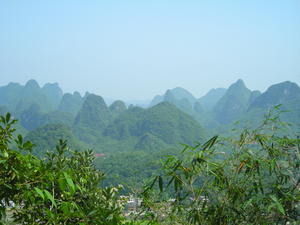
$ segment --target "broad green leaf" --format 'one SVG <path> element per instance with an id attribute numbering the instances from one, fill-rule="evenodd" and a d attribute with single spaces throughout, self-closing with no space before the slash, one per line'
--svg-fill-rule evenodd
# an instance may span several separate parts
<path id="1" fill-rule="evenodd" d="M 52 203 L 56 208 L 58 206 L 56 205 L 54 197 L 46 190 L 44 190 L 44 192 L 46 196 Z"/>
<path id="2" fill-rule="evenodd" d="M 74 191 L 75 193 L 75 186 L 72 179 L 71 178 L 68 174 L 64 172 L 64 175 L 67 182 L 69 186 L 73 193 Z"/>
<path id="3" fill-rule="evenodd" d="M 36 192 L 40 195 L 40 197 L 44 200 L 45 197 L 43 191 L 40 189 L 36 187 L 34 188 Z"/>

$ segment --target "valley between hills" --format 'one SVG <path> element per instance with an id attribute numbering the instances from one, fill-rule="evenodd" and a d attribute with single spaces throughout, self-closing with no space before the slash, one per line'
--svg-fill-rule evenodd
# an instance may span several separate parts
<path id="1" fill-rule="evenodd" d="M 47 151 L 54 149 L 59 139 L 67 140 L 70 147 L 78 150 L 91 149 L 95 152 L 96 160 L 96 167 L 107 174 L 103 185 L 111 185 L 121 184 L 125 186 L 125 192 L 142 187 L 143 182 L 157 171 L 164 156 L 170 154 L 176 154 L 180 152 L 183 144 L 191 145 L 200 143 L 216 134 L 228 136 L 234 134 L 234 130 L 238 129 L 255 127 L 264 118 L 265 114 L 280 104 L 280 111 L 284 111 L 280 116 L 280 120 L 293 125 L 288 128 L 288 132 L 299 132 L 300 116 L 300 87 L 295 83 L 288 81 L 272 85 L 264 92 L 248 89 L 243 81 L 239 80 L 226 88 L 213 88 L 205 95 L 199 98 L 183 88 L 178 87 L 173 89 L 167 90 L 164 94 L 155 96 L 147 106 L 127 104 L 121 100 L 117 100 L 108 105 L 102 97 L 88 92 L 82 97 L 78 92 L 70 93 L 64 93 L 57 83 L 47 83 L 42 87 L 34 80 L 29 80 L 24 86 L 14 82 L 0 88 L 0 114 L 10 113 L 19 120 L 17 131 L 35 144 L 33 151 L 38 157 L 43 157 Z"/>

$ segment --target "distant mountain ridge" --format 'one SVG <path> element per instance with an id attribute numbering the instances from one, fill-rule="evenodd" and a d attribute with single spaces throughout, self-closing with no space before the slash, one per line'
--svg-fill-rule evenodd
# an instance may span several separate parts
<path id="1" fill-rule="evenodd" d="M 82 126 L 85 124 L 90 127 L 97 126 L 100 130 L 100 124 L 96 121 L 107 121 L 102 124 L 103 129 L 109 123 L 118 117 L 123 112 L 127 110 L 126 104 L 122 101 L 115 101 L 108 107 L 102 98 L 87 92 L 83 97 L 79 92 L 69 93 L 64 93 L 57 83 L 47 83 L 42 87 L 34 80 L 29 80 L 24 86 L 17 83 L 9 83 L 8 85 L 0 87 L 0 106 L 3 111 L 10 111 L 21 120 L 21 124 L 28 130 L 32 130 L 36 128 L 51 122 L 62 122 L 68 125 L 73 124 Z M 180 110 L 188 114 L 196 120 L 207 129 L 216 128 L 220 126 L 226 125 L 245 117 L 250 116 L 250 112 L 257 111 L 263 112 L 279 104 L 283 104 L 285 109 L 298 112 L 296 105 L 299 105 L 300 87 L 295 83 L 288 81 L 272 85 L 263 94 L 258 91 L 253 91 L 247 88 L 243 80 L 240 79 L 226 89 L 222 88 L 212 89 L 206 94 L 200 98 L 196 98 L 193 94 L 183 88 L 179 87 L 167 90 L 163 95 L 158 95 L 151 100 L 150 108 L 162 102 L 167 102 L 175 106 Z M 95 111 L 102 117 L 97 119 L 96 117 L 89 122 L 83 122 L 86 115 L 90 114 L 93 112 L 84 104 L 91 94 L 91 98 L 101 98 L 101 107 Z M 296 114 L 292 117 L 292 121 L 296 121 L 300 120 Z M 98 102 L 91 101 L 95 104 Z M 94 116 L 86 116 L 92 118 Z M 82 110 L 86 111 L 83 114 Z"/>
<path id="2" fill-rule="evenodd" d="M 218 122 L 222 124 L 227 124 L 233 122 L 236 118 L 240 117 L 243 113 L 247 111 L 249 104 L 253 101 L 253 97 L 257 95 L 258 91 L 253 92 L 245 86 L 243 80 L 239 79 L 239 80 L 231 85 L 230 86 L 225 93 L 222 98 L 218 101 L 213 109 L 214 114 L 215 113 L 216 117 L 215 117 Z"/>
<path id="3" fill-rule="evenodd" d="M 212 89 L 205 95 L 198 99 L 195 99 L 191 93 L 184 89 L 180 88 L 170 89 L 166 91 L 164 95 L 159 95 L 154 98 L 151 103 L 151 106 L 164 101 L 175 105 L 179 109 L 189 114 L 207 128 L 211 128 L 226 125 L 234 122 L 242 118 L 249 117 L 252 116 L 248 112 L 254 111 L 259 109 L 262 113 L 278 104 L 282 104 L 285 109 L 298 112 L 294 106 L 299 104 L 299 86 L 295 83 L 288 81 L 272 85 L 263 93 L 257 90 L 251 90 L 247 88 L 243 80 L 240 79 L 228 87 L 228 89 L 222 88 Z M 293 120 L 291 121 L 300 121 L 300 119 L 296 116 L 292 116 Z"/>
<path id="4" fill-rule="evenodd" d="M 203 96 L 198 100 L 202 106 L 208 110 L 211 110 L 216 104 L 224 95 L 226 93 L 226 89 L 224 88 L 212 88 L 208 93 Z"/>
<path id="5" fill-rule="evenodd" d="M 170 98 L 170 94 L 177 100 L 181 100 L 185 99 L 187 100 L 193 105 L 197 100 L 190 92 L 185 89 L 180 87 L 175 87 L 177 88 L 167 90 L 164 95 L 159 95 L 155 96 L 153 100 L 151 101 L 150 106 L 150 107 L 155 105 L 161 102 L 165 101 L 169 101 L 171 99 L 167 99 Z"/>
<path id="6" fill-rule="evenodd" d="M 285 102 L 295 100 L 300 98 L 300 87 L 295 83 L 288 81 L 280 83 L 271 86 L 267 89 L 268 90 L 256 98 L 250 106 L 249 109 L 250 110 L 254 108 L 267 108 L 280 104 L 284 104 Z"/>
<path id="7" fill-rule="evenodd" d="M 157 168 L 163 155 L 176 155 L 180 149 L 179 143 L 191 144 L 202 143 L 205 138 L 212 135 L 221 134 L 230 135 L 232 128 L 243 127 L 248 121 L 253 127 L 262 119 L 264 114 L 276 105 L 281 104 L 283 110 L 288 111 L 279 118 L 300 128 L 300 90 L 298 85 L 288 81 L 270 86 L 266 91 L 262 93 L 248 89 L 243 81 L 239 80 L 226 88 L 211 89 L 207 94 L 200 98 L 194 96 L 183 88 L 168 89 L 163 95 L 157 96 L 152 100 L 152 106 L 144 108 L 126 104 L 120 100 L 107 102 L 100 96 L 88 93 L 81 97 L 80 92 L 68 93 L 63 93 L 58 84 L 46 84 L 41 88 L 36 81 L 32 80 L 23 85 L 12 83 L 0 88 L 0 115 L 10 112 L 20 121 L 16 129 L 23 134 L 26 140 L 32 140 L 36 145 L 33 152 L 39 156 L 43 157 L 47 150 L 53 150 L 59 138 L 67 139 L 72 148 L 78 150 L 89 148 L 106 156 L 97 159 L 96 163 L 97 167 L 106 172 L 110 181 L 118 184 L 121 179 L 123 183 L 130 183 L 133 179 L 138 182 L 150 176 Z M 236 127 L 235 121 L 240 121 L 240 126 Z"/>

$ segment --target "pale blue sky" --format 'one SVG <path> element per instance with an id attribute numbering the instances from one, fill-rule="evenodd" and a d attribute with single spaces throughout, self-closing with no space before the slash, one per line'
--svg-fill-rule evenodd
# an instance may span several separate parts
<path id="1" fill-rule="evenodd" d="M 58 82 L 65 91 L 89 91 L 100 95 L 117 99 L 151 99 L 154 95 L 159 94 L 170 88 L 181 86 L 192 92 L 198 98 L 213 87 L 226 87 L 239 78 L 243 79 L 249 88 L 264 90 L 271 84 L 287 80 L 300 83 L 300 0 L 208 0 L 204 1 L 178 0 L 127 1 L 75 0 L 0 0 L 0 87 L 11 81 L 24 83 L 32 77 L 42 84 L 49 82 Z"/>

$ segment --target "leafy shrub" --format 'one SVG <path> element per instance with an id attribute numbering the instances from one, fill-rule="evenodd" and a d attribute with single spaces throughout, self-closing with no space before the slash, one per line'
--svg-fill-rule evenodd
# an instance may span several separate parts
<path id="1" fill-rule="evenodd" d="M 244 129 L 237 138 L 222 138 L 215 136 L 205 143 L 194 146 L 186 145 L 180 156 L 168 156 L 163 165 L 163 172 L 145 187 L 143 194 L 145 205 L 146 215 L 162 224 L 274 224 L 298 224 L 300 217 L 300 137 L 290 137 L 283 135 L 279 128 L 284 125 L 278 120 L 279 116 L 275 113 L 269 115 L 257 129 L 250 130 Z"/>
<path id="2" fill-rule="evenodd" d="M 119 224 L 125 221 L 122 212 L 124 202 L 116 195 L 120 187 L 116 187 L 99 188 L 99 183 L 103 178 L 103 174 L 95 169 L 93 164 L 94 158 L 92 151 L 85 151 L 81 152 L 70 150 L 67 146 L 66 141 L 61 140 L 57 146 L 55 151 L 47 153 L 45 159 L 42 160 L 34 156 L 31 152 L 33 145 L 30 141 L 24 141 L 21 135 L 16 138 L 13 137 L 14 130 L 13 126 L 17 120 L 12 120 L 9 113 L 5 117 L 1 116 L 0 121 L 3 125 L 0 129 L 0 200 L 1 218 L 4 219 L 7 207 L 13 203 L 12 211 L 13 213 L 12 218 L 17 223 L 34 225 L 35 224 L 72 224 L 76 225 L 95 224 L 105 225 Z"/>

